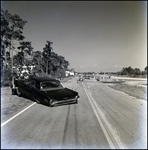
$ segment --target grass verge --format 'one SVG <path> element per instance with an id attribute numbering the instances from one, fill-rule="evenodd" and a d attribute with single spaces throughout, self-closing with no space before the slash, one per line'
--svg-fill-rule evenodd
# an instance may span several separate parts
<path id="1" fill-rule="evenodd" d="M 142 99 L 147 101 L 147 87 L 140 86 L 134 85 L 130 86 L 132 85 L 124 84 L 122 84 L 118 83 L 120 84 L 116 84 L 108 85 L 108 86 L 116 90 L 118 90 L 124 92 L 129 95 L 139 99 Z"/>

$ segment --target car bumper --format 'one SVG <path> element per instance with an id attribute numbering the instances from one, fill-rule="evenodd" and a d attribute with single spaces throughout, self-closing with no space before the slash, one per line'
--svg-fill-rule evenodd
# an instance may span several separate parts
<path id="1" fill-rule="evenodd" d="M 77 97 L 77 98 L 65 100 L 57 100 L 59 101 L 54 100 L 52 103 L 52 105 L 59 104 L 73 103 L 76 103 L 78 101 L 79 97 Z"/>

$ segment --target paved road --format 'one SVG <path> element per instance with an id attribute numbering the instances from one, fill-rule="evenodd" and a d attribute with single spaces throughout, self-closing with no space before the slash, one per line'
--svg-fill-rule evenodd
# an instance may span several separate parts
<path id="1" fill-rule="evenodd" d="M 9 148 L 13 149 L 20 148 L 18 149 L 25 148 L 38 148 L 42 149 L 51 148 L 62 148 L 60 149 L 71 148 L 75 149 L 78 148 L 96 148 L 100 149 L 107 148 L 135 148 L 139 149 L 143 148 L 147 148 L 147 101 L 138 100 L 123 93 L 115 90 L 109 87 L 105 84 L 98 82 L 94 80 L 87 80 L 87 79 L 83 82 L 77 82 L 77 78 L 75 78 L 63 84 L 66 85 L 65 86 L 79 92 L 80 98 L 78 104 L 65 105 L 57 106 L 51 108 L 47 106 L 38 104 L 34 104 L 28 109 L 3 126 L 2 125 L 1 132 L 1 148 Z"/>

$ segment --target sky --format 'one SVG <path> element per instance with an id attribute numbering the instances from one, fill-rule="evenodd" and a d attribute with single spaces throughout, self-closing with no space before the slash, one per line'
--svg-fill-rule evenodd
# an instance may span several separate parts
<path id="1" fill-rule="evenodd" d="M 70 64 L 68 69 L 74 68 L 78 72 L 112 72 L 121 71 L 122 68 L 131 66 L 133 68 L 138 68 L 143 71 L 147 64 L 147 1 L 1 1 L 1 6 L 4 10 L 7 9 L 12 15 L 16 14 L 20 16 L 22 19 L 28 21 L 25 25 L 23 30 L 23 34 L 25 37 L 24 41 L 30 41 L 32 45 L 34 51 L 43 51 L 43 46 L 44 48 L 47 40 L 53 42 L 52 47 L 54 52 L 64 57 Z"/>

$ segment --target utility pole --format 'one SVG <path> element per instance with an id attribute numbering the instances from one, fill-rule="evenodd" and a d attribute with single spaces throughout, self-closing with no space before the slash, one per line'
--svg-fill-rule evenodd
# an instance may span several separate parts
<path id="1" fill-rule="evenodd" d="M 10 45 L 11 57 L 11 74 L 13 74 L 14 73 L 13 68 L 13 53 L 14 47 L 12 46 L 16 44 L 13 44 L 13 39 Z"/>
<path id="2" fill-rule="evenodd" d="M 13 39 L 10 45 L 11 55 L 11 73 L 12 81 L 11 79 L 12 84 L 12 88 L 16 87 L 15 86 L 14 84 L 14 80 L 13 67 Z"/>
<path id="3" fill-rule="evenodd" d="M 13 47 L 12 50 L 10 46 L 11 52 L 11 73 L 13 76 Z"/>

